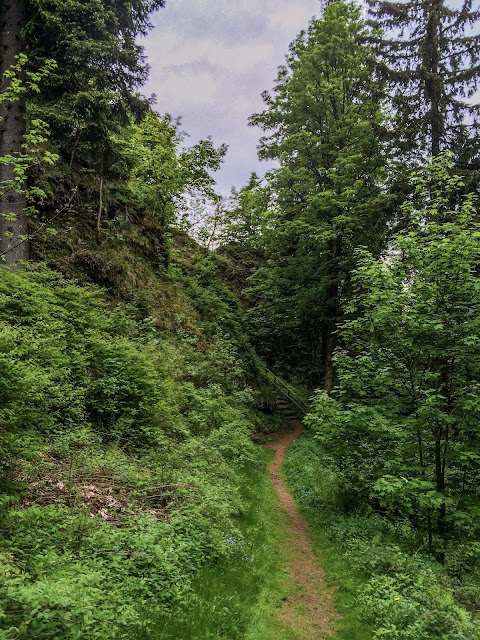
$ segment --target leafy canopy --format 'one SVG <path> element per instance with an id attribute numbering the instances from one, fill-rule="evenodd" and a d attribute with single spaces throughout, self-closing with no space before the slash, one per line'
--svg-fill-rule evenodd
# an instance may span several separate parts
<path id="1" fill-rule="evenodd" d="M 410 518 L 429 533 L 430 546 L 435 543 L 434 533 L 444 540 L 462 529 L 462 535 L 473 534 L 471 526 L 477 521 L 480 505 L 475 479 L 480 471 L 480 255 L 480 226 L 476 219 L 476 195 L 462 195 L 463 184 L 459 177 L 452 175 L 450 156 L 435 159 L 423 172 L 414 175 L 415 199 L 404 204 L 404 212 L 409 221 L 408 228 L 396 236 L 386 257 L 380 260 L 363 248 L 358 254 L 358 267 L 354 272 L 355 294 L 347 309 L 349 316 L 339 330 L 342 347 L 335 356 L 339 384 L 330 397 L 318 394 L 310 421 L 316 428 L 318 437 L 364 495 L 379 499 L 385 509 Z M 441 551 L 443 542 L 437 540 L 437 550 Z"/>

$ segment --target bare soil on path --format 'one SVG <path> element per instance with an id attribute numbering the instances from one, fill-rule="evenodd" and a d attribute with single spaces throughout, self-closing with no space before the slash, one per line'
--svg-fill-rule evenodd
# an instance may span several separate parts
<path id="1" fill-rule="evenodd" d="M 287 558 L 285 588 L 286 592 L 278 617 L 279 621 L 293 632 L 293 638 L 300 640 L 319 640 L 329 638 L 334 631 L 336 614 L 333 603 L 333 591 L 325 584 L 323 572 L 314 553 L 310 540 L 306 522 L 280 476 L 279 471 L 287 449 L 302 432 L 303 426 L 300 420 L 291 417 L 288 421 L 289 429 L 279 439 L 266 445 L 276 452 L 270 467 L 270 476 L 279 500 L 280 506 L 286 515 L 286 534 L 281 550 Z"/>

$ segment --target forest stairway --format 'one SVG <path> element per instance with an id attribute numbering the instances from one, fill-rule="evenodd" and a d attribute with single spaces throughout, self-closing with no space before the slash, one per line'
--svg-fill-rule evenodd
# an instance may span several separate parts
<path id="1" fill-rule="evenodd" d="M 294 419 L 298 419 L 297 413 L 288 402 L 284 400 L 281 396 L 277 396 L 276 400 L 276 404 L 277 410 L 280 415 L 284 421 L 288 421 Z"/>
<path id="2" fill-rule="evenodd" d="M 309 411 L 309 406 L 293 389 L 293 388 L 271 371 L 266 369 L 269 378 L 278 393 L 276 400 L 277 408 L 282 417 L 289 419 L 296 418 L 302 420 Z"/>

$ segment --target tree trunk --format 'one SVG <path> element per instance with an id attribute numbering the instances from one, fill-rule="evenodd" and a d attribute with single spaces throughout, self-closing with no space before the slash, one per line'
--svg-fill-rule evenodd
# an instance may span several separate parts
<path id="1" fill-rule="evenodd" d="M 443 429 L 440 425 L 436 430 L 435 439 L 435 469 L 436 489 L 440 494 L 444 495 L 445 491 L 445 466 L 442 460 L 442 453 L 444 436 Z M 443 502 L 438 509 L 437 514 L 437 528 L 440 538 L 444 538 L 446 531 L 446 524 L 445 520 L 446 512 L 445 504 Z M 442 551 L 437 554 L 437 559 L 443 564 L 445 557 L 445 553 Z"/>
<path id="2" fill-rule="evenodd" d="M 336 333 L 340 303 L 339 299 L 338 266 L 337 260 L 341 253 L 342 247 L 342 236 L 338 236 L 329 242 L 329 253 L 331 257 L 330 272 L 330 281 L 327 288 L 327 293 L 325 305 L 325 314 L 328 319 L 323 330 L 322 341 L 322 355 L 324 370 L 324 389 L 329 395 L 333 389 L 335 378 L 335 373 L 333 361 L 333 356 L 336 345 Z"/>
<path id="3" fill-rule="evenodd" d="M 436 490 L 440 495 L 445 495 L 446 483 L 446 459 L 449 435 L 448 422 L 443 426 L 441 418 L 433 433 L 435 440 L 435 478 Z M 435 386 L 436 392 L 442 395 L 444 399 L 444 405 L 442 408 L 445 415 L 449 415 L 451 410 L 449 396 L 449 378 L 446 363 L 439 357 L 434 359 L 434 367 L 438 374 Z M 446 507 L 444 501 L 437 510 L 437 527 L 438 535 L 443 539 L 447 533 L 446 512 Z M 437 554 L 437 559 L 443 563 L 446 555 L 442 551 Z"/>
<path id="4" fill-rule="evenodd" d="M 431 135 L 431 151 L 432 157 L 437 156 L 441 150 L 441 140 L 443 132 L 443 122 L 440 110 L 440 97 L 443 92 L 443 83 L 439 73 L 439 53 L 440 45 L 439 41 L 441 24 L 440 15 L 442 0 L 434 0 L 433 4 L 428 10 L 429 14 L 428 18 L 426 43 L 424 57 L 425 79 L 425 94 L 430 106 L 429 116 Z"/>
<path id="5" fill-rule="evenodd" d="M 322 346 L 324 370 L 324 388 L 327 393 L 330 394 L 333 388 L 335 374 L 333 362 L 333 355 L 336 345 L 336 322 L 330 322 L 326 328 L 322 340 Z"/>
<path id="6" fill-rule="evenodd" d="M 0 251 L 6 264 L 11 265 L 21 260 L 28 260 L 27 219 L 24 212 L 25 204 L 25 195 L 11 190 L 0 189 Z M 15 58 L 22 52 L 22 30 L 25 23 L 26 13 L 25 0 L 1 0 L 0 11 L 1 27 L 0 38 L 1 54 L 0 67 L 2 92 L 10 82 L 4 78 L 5 71 L 17 62 Z M 25 104 L 24 99 L 6 104 L 0 105 L 0 156 L 17 156 L 21 153 L 25 132 Z M 0 164 L 0 183 L 4 184 L 15 179 L 14 166 Z"/>
<path id="7" fill-rule="evenodd" d="M 97 238 L 100 242 L 101 234 L 101 224 L 103 208 L 103 197 L 104 181 L 103 176 L 100 178 L 99 191 L 99 206 L 97 216 Z"/>
<path id="8" fill-rule="evenodd" d="M 168 202 L 162 202 L 162 209 L 159 222 L 159 230 L 161 249 L 161 254 L 163 267 L 167 270 L 169 266 L 170 262 L 170 253 L 169 248 L 167 243 L 166 234 L 167 230 Z"/>

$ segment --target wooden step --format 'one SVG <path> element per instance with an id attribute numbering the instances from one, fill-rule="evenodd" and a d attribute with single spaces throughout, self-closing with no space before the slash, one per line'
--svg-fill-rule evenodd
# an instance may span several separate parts
<path id="1" fill-rule="evenodd" d="M 289 409 L 290 410 L 278 410 L 278 412 L 282 417 L 291 418 L 296 418 L 298 417 L 297 413 L 293 410 Z"/>

